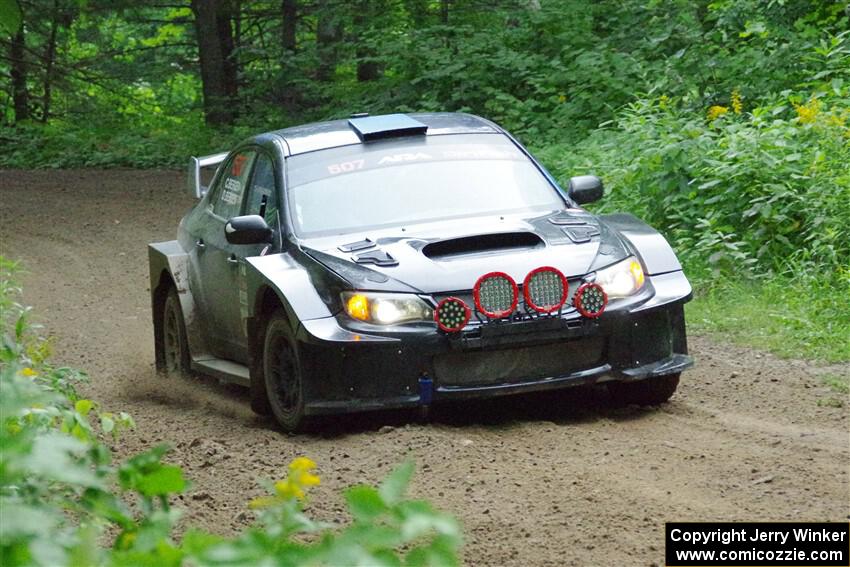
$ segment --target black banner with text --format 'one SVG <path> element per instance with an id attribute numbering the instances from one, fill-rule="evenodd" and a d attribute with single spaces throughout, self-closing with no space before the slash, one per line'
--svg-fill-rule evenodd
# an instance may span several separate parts
<path id="1" fill-rule="evenodd" d="M 665 538 L 666 544 L 665 555 L 667 567 L 735 566 L 740 567 L 771 567 L 775 566 L 824 567 L 850 567 L 850 523 L 742 523 L 699 523 L 666 523 Z"/>

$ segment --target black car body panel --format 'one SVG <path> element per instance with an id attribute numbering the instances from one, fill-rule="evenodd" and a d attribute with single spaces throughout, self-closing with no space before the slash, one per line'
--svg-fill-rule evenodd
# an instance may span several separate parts
<path id="1" fill-rule="evenodd" d="M 231 152 L 219 167 L 208 192 L 180 223 L 177 240 L 149 245 L 151 289 L 158 367 L 163 368 L 161 307 L 170 287 L 179 293 L 193 367 L 245 385 L 261 375 L 263 325 L 272 311 L 282 309 L 291 325 L 304 378 L 305 409 L 307 414 L 429 404 L 442 400 L 499 395 L 608 381 L 626 382 L 679 373 L 693 363 L 687 354 L 683 306 L 691 297 L 691 288 L 673 251 L 662 235 L 635 217 L 625 214 L 596 216 L 577 206 L 523 147 L 494 123 L 466 114 L 410 114 L 428 129 L 423 136 L 478 135 L 484 144 L 507 137 L 560 195 L 562 204 L 555 208 L 493 214 L 452 215 L 448 218 L 310 235 L 298 230 L 291 205 L 289 160 L 312 152 L 368 144 L 401 145 L 407 137 L 364 143 L 346 120 L 295 127 L 250 138 Z M 641 263 L 646 282 L 635 294 L 610 300 L 599 318 L 587 318 L 569 303 L 552 313 L 539 313 L 520 302 L 513 314 L 493 321 L 477 312 L 460 332 L 443 332 L 430 320 L 384 326 L 351 318 L 343 307 L 343 292 L 409 293 L 434 309 L 443 298 L 455 297 L 473 306 L 473 287 L 480 276 L 498 269 L 521 284 L 529 273 L 542 266 L 555 266 L 566 278 L 570 302 L 581 285 L 593 283 L 597 272 L 633 257 Z M 253 195 L 264 191 L 259 209 L 273 229 L 272 243 L 230 244 L 225 233 L 228 183 L 245 191 L 232 209 L 237 214 L 257 214 L 248 208 Z"/>

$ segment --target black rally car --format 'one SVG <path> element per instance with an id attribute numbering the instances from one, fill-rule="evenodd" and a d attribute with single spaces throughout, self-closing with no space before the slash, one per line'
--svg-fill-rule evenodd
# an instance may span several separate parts
<path id="1" fill-rule="evenodd" d="M 251 137 L 230 152 L 191 160 L 189 188 L 200 200 L 181 221 L 176 240 L 149 245 L 150 272 L 157 369 L 167 372 L 196 371 L 250 387 L 253 409 L 272 414 L 286 430 L 298 428 L 305 416 L 380 408 L 427 405 L 445 400 L 502 395 L 601 382 L 620 400 L 648 404 L 664 402 L 675 392 L 681 372 L 693 364 L 687 352 L 683 307 L 692 291 L 673 250 L 658 232 L 631 215 L 592 215 L 580 206 L 602 198 L 603 186 L 595 176 L 574 177 L 566 190 L 509 134 L 491 121 L 465 114 L 436 113 L 357 117 L 290 128 Z M 203 169 L 218 166 L 208 189 L 200 184 Z"/>

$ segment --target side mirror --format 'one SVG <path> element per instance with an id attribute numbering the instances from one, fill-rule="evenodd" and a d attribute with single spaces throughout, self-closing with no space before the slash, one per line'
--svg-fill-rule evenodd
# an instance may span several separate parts
<path id="1" fill-rule="evenodd" d="M 570 198 L 578 204 L 583 204 L 597 201 L 602 198 L 604 192 L 603 183 L 598 177 L 590 175 L 572 177 L 569 182 L 568 194 Z"/>
<path id="2" fill-rule="evenodd" d="M 230 244 L 245 245 L 269 243 L 273 242 L 273 232 L 264 219 L 258 215 L 246 215 L 234 217 L 227 221 L 224 228 L 226 239 Z"/>

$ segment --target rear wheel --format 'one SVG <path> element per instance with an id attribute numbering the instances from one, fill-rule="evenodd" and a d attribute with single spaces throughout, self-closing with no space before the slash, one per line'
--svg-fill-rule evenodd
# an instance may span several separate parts
<path id="1" fill-rule="evenodd" d="M 162 335 L 163 371 L 166 376 L 181 376 L 189 373 L 191 365 L 185 325 L 176 288 L 171 287 L 163 304 L 162 313 Z"/>
<path id="2" fill-rule="evenodd" d="M 270 408 L 273 415 L 284 430 L 292 432 L 304 426 L 304 405 L 302 373 L 291 328 L 283 312 L 277 311 L 268 319 L 263 344 L 263 375 Z"/>
<path id="3" fill-rule="evenodd" d="M 656 405 L 666 402 L 675 392 L 679 383 L 680 373 L 676 373 L 632 382 L 613 382 L 608 384 L 608 389 L 615 403 L 622 405 L 628 404 L 647 405 Z"/>

